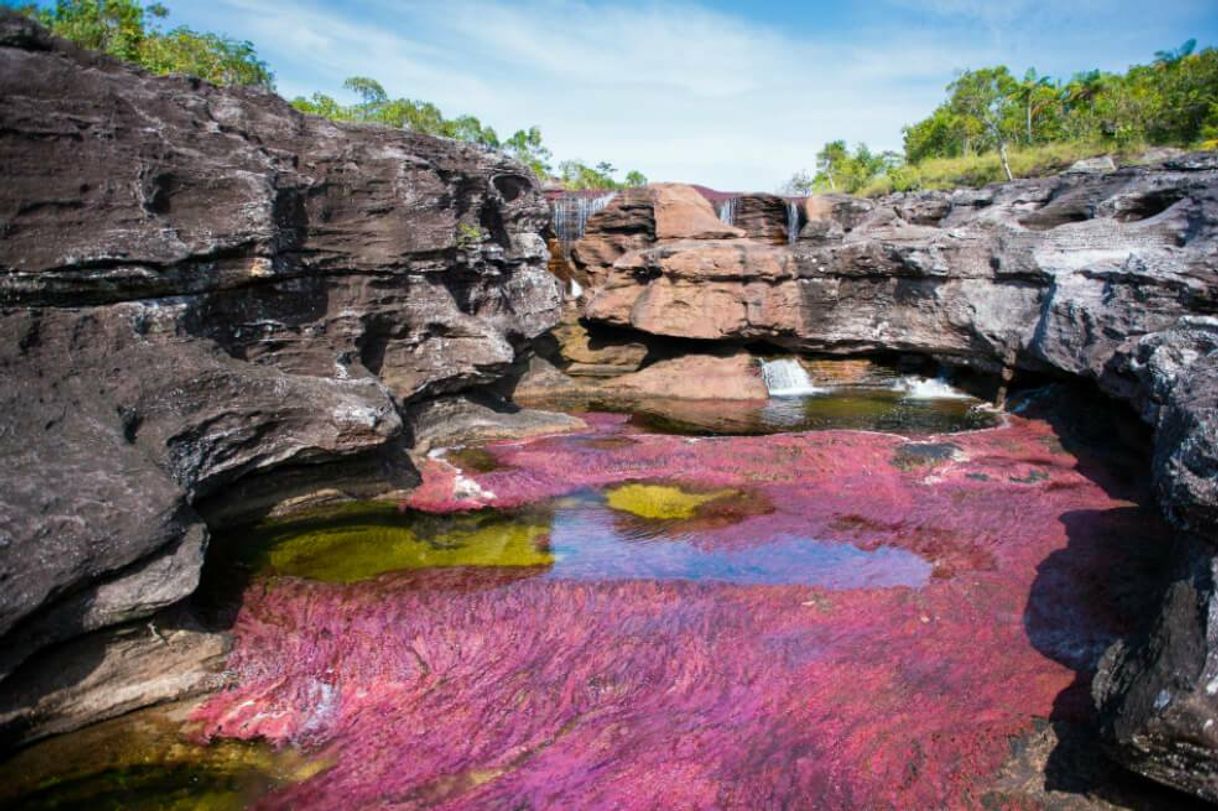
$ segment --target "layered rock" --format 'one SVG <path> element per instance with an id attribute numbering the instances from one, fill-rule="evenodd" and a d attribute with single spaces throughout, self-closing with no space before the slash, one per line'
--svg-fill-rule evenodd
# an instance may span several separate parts
<path id="1" fill-rule="evenodd" d="M 798 242 L 789 248 L 745 238 L 695 240 L 623 227 L 626 216 L 612 204 L 589 223 L 588 245 L 612 244 L 617 250 L 574 251 L 590 263 L 586 274 L 600 283 L 589 291 L 584 314 L 589 320 L 655 335 L 736 343 L 763 341 L 797 350 L 846 355 L 884 351 L 923 353 L 945 362 L 1008 374 L 1016 369 L 1082 378 L 1134 406 L 1156 430 L 1153 475 L 1163 510 L 1182 531 L 1181 571 L 1164 604 L 1163 617 L 1148 644 L 1132 643 L 1111 652 L 1095 685 L 1117 758 L 1149 776 L 1218 800 L 1218 603 L 1212 574 L 1218 541 L 1218 270 L 1218 154 L 1200 153 L 1110 172 L 1085 171 L 973 190 L 894 195 L 874 202 L 839 196 L 809 198 Z M 645 223 L 648 217 L 641 192 L 631 203 L 630 222 Z M 599 231 L 601 222 L 616 223 L 611 235 Z"/>
<path id="2" fill-rule="evenodd" d="M 188 595 L 196 585 L 209 531 L 199 512 L 228 517 L 322 485 L 366 493 L 410 485 L 416 477 L 401 448 L 408 443 L 399 407 L 498 379 L 532 338 L 556 323 L 561 297 L 540 235 L 548 213 L 525 169 L 501 155 L 458 143 L 383 128 L 342 125 L 301 115 L 277 96 L 241 89 L 222 90 L 185 78 L 156 78 L 66 44 L 17 16 L 0 16 L 0 160 L 7 176 L 0 192 L 0 373 L 4 374 L 0 445 L 6 464 L 0 475 L 0 677 L 47 643 L 149 614 Z"/>

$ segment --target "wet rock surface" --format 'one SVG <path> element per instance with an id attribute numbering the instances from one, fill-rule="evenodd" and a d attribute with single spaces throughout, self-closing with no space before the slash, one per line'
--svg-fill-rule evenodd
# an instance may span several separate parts
<path id="1" fill-rule="evenodd" d="M 1147 640 L 1129 642 L 1144 652 L 1114 651 L 1097 686 L 1097 698 L 1113 718 L 1113 753 L 1125 763 L 1156 778 L 1218 801 L 1218 739 L 1209 736 L 1218 722 L 1218 695 L 1203 691 L 1204 678 L 1218 663 L 1218 640 L 1208 615 L 1218 604 L 1211 578 L 1196 575 L 1196 565 L 1207 571 L 1218 545 L 1218 351 L 1215 343 L 1218 288 L 1218 154 L 1165 155 L 1158 163 L 1107 171 L 1104 166 L 974 190 L 901 194 L 873 201 L 836 195 L 808 198 L 798 242 L 789 248 L 754 239 L 682 240 L 628 227 L 614 203 L 590 219 L 587 238 L 593 245 L 605 239 L 600 223 L 615 223 L 613 252 L 585 253 L 588 277 L 599 282 L 587 292 L 586 318 L 659 336 L 700 338 L 732 343 L 760 340 L 797 350 L 838 354 L 917 351 L 958 366 L 1010 375 L 1015 370 L 1078 377 L 1131 404 L 1156 431 L 1152 473 L 1162 509 L 1185 536 L 1181 580 L 1163 607 L 1164 619 Z M 1177 685 L 1158 701 L 1133 696 L 1139 682 Z M 634 199 L 631 222 L 646 222 L 645 205 Z M 1172 709 L 1178 695 L 1188 710 Z"/>
<path id="2" fill-rule="evenodd" d="M 383 128 L 338 125 L 298 114 L 277 96 L 239 89 L 223 90 L 183 78 L 155 78 L 56 40 L 15 14 L 0 14 L 0 162 L 6 167 L 0 200 L 0 364 L 0 452 L 7 462 L 0 474 L 0 675 L 6 675 L 34 650 L 67 637 L 146 616 L 193 591 L 209 533 L 199 509 L 223 512 L 223 499 L 248 497 L 262 509 L 281 493 L 270 474 L 305 491 L 346 465 L 360 467 L 368 488 L 394 489 L 417 481 L 400 447 L 404 439 L 400 406 L 498 379 L 532 338 L 558 320 L 559 286 L 545 271 L 544 204 L 519 164 L 470 146 Z"/>

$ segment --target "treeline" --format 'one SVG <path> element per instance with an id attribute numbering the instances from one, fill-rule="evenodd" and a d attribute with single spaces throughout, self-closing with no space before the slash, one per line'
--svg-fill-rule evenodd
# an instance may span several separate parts
<path id="1" fill-rule="evenodd" d="M 60 0 L 44 9 L 28 3 L 14 8 L 40 22 L 58 36 L 137 65 L 159 75 L 177 74 L 196 77 L 218 85 L 252 86 L 274 91 L 274 77 L 267 64 L 259 58 L 252 43 L 179 26 L 165 31 L 161 25 L 170 12 L 160 3 L 143 4 L 137 0 Z M 576 160 L 560 161 L 555 175 L 551 152 L 545 145 L 538 126 L 517 131 L 505 140 L 471 114 L 448 119 L 432 102 L 390 98 L 380 83 L 367 77 L 351 77 L 343 85 L 360 99 L 354 104 L 343 104 L 323 92 L 293 99 L 290 104 L 302 111 L 335 120 L 379 124 L 473 143 L 509 153 L 530 167 L 541 180 L 559 183 L 569 189 L 613 189 L 646 184 L 647 179 L 637 171 L 628 172 L 620 182 L 612 165 L 604 161 L 591 166 Z"/>
<path id="2" fill-rule="evenodd" d="M 1150 146 L 1218 147 L 1218 50 L 1209 47 L 1197 52 L 1195 39 L 1177 48 L 1156 53 L 1153 63 L 1131 67 L 1126 73 L 1084 72 L 1063 80 L 1040 75 L 1032 68 L 1019 78 L 1004 66 L 965 71 L 947 86 L 947 98 L 927 118 L 903 128 L 904 152 L 875 154 L 861 143 L 851 152 L 843 141 L 830 142 L 817 155 L 816 172 L 795 174 L 784 189 L 792 193 L 834 190 L 861 193 L 987 182 L 1054 168 L 1079 157 L 1102 152 L 1132 153 Z"/>
<path id="3" fill-rule="evenodd" d="M 558 164 L 558 175 L 554 174 L 551 151 L 547 148 L 537 127 L 517 131 L 502 140 L 493 127 L 484 124 L 472 114 L 447 119 L 434 103 L 403 98 L 390 98 L 380 82 L 367 77 L 350 77 L 342 85 L 361 100 L 346 106 L 324 93 L 314 93 L 310 98 L 296 97 L 290 103 L 303 112 L 341 121 L 379 124 L 479 144 L 490 149 L 506 151 L 531 168 L 539 178 L 554 180 L 569 189 L 614 189 L 632 185 L 645 185 L 647 180 L 640 172 L 630 171 L 622 182 L 615 179 L 616 170 L 610 163 L 602 162 L 593 167 L 578 161 L 564 161 Z"/>
<path id="4" fill-rule="evenodd" d="M 85 47 L 138 65 L 158 75 L 179 74 L 197 77 L 218 85 L 242 85 L 273 89 L 273 76 L 266 63 L 258 59 L 252 43 L 200 32 L 181 26 L 165 31 L 160 24 L 168 15 L 168 10 L 159 3 L 143 5 L 133 0 L 58 0 L 53 6 L 42 8 L 29 4 L 16 6 L 17 10 L 37 20 L 57 35 Z"/>

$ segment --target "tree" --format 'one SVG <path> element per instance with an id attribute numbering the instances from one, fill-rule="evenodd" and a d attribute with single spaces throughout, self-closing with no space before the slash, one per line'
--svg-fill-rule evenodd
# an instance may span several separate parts
<path id="1" fill-rule="evenodd" d="M 273 77 L 266 63 L 258 59 L 253 44 L 208 33 L 199 33 L 185 27 L 178 27 L 166 33 L 160 30 L 158 23 L 169 15 L 167 9 L 159 3 L 142 4 L 136 0 L 59 0 L 50 8 L 26 7 L 20 11 L 36 19 L 56 34 L 80 45 L 138 65 L 156 74 L 184 74 L 222 85 L 245 85 L 273 89 Z"/>
<path id="2" fill-rule="evenodd" d="M 637 170 L 631 170 L 625 177 L 624 185 L 627 187 L 639 187 L 647 185 L 648 181 L 647 177 Z"/>
<path id="3" fill-rule="evenodd" d="M 1033 141 L 1033 116 L 1037 106 L 1038 99 L 1042 98 L 1046 91 L 1052 92 L 1053 82 L 1049 76 L 1038 76 L 1035 68 L 1028 68 L 1022 80 L 1014 87 L 1014 95 L 1024 107 L 1026 118 L 1026 142 L 1030 145 Z"/>
<path id="4" fill-rule="evenodd" d="M 818 171 L 816 178 L 817 184 L 826 183 L 830 191 L 837 191 L 837 185 L 836 178 L 849 158 L 848 149 L 844 140 L 837 140 L 826 144 L 816 156 L 816 164 Z"/>
<path id="5" fill-rule="evenodd" d="M 388 100 L 388 96 L 382 85 L 375 80 L 367 77 L 355 76 L 346 79 L 343 84 L 343 88 L 355 93 L 363 99 L 363 104 L 368 106 L 384 104 Z"/>
<path id="6" fill-rule="evenodd" d="M 551 168 L 549 161 L 552 155 L 549 149 L 544 146 L 539 128 L 535 126 L 525 130 L 518 130 L 502 144 L 510 154 L 530 168 L 539 179 L 544 179 L 549 176 Z"/>
<path id="7" fill-rule="evenodd" d="M 1191 38 L 1175 49 L 1156 51 L 1154 65 L 1158 69 L 1171 69 L 1177 66 L 1187 57 L 1194 53 L 1197 43 L 1196 38 Z"/>
<path id="8" fill-rule="evenodd" d="M 778 190 L 779 194 L 786 196 L 807 196 L 812 193 L 814 185 L 814 178 L 805 170 L 801 170 L 792 175 Z"/>

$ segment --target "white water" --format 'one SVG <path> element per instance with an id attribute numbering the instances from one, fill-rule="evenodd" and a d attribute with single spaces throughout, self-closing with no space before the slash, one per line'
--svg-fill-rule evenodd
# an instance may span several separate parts
<path id="1" fill-rule="evenodd" d="M 781 359 L 770 361 L 762 361 L 761 366 L 763 380 L 771 397 L 789 397 L 820 394 L 826 391 L 813 385 L 806 371 L 795 359 Z"/>
<path id="2" fill-rule="evenodd" d="M 922 400 L 937 399 L 968 399 L 972 396 L 953 387 L 942 378 L 932 379 L 913 376 L 906 376 L 894 382 L 892 388 L 897 391 L 903 392 L 905 398 Z"/>
<path id="3" fill-rule="evenodd" d="M 792 201 L 787 201 L 787 218 L 788 242 L 792 244 L 796 242 L 798 238 L 800 229 L 800 220 L 799 203 Z"/>
<path id="4" fill-rule="evenodd" d="M 738 198 L 733 197 L 722 201 L 719 205 L 718 210 L 719 219 L 723 222 L 729 225 L 735 225 Z"/>
<path id="5" fill-rule="evenodd" d="M 584 236 L 588 219 L 594 214 L 604 209 L 615 195 L 611 193 L 595 197 L 571 194 L 560 197 L 552 201 L 551 206 L 554 231 L 563 244 L 573 243 Z"/>

